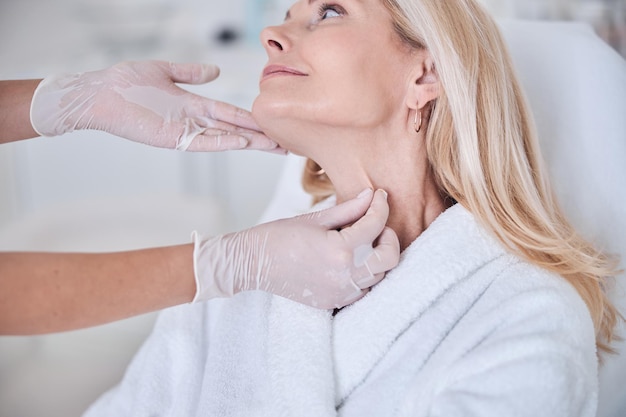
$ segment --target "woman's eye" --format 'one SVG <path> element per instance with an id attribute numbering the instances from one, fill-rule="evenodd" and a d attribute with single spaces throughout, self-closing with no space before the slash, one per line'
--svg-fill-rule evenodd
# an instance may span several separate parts
<path id="1" fill-rule="evenodd" d="M 318 12 L 320 20 L 324 20 L 328 18 L 333 18 L 342 16 L 344 13 L 343 9 L 340 6 L 327 4 L 322 4 L 320 7 Z"/>

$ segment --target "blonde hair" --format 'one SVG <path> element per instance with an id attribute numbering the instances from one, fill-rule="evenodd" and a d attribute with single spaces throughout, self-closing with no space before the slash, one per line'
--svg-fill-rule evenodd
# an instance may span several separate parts
<path id="1" fill-rule="evenodd" d="M 609 351 L 615 325 L 620 316 L 606 294 L 608 280 L 618 274 L 617 260 L 604 254 L 580 236 L 566 219 L 557 203 L 542 166 L 535 126 L 506 47 L 496 23 L 475 0 L 382 0 L 392 16 L 396 32 L 410 46 L 429 50 L 442 86 L 442 91 L 431 111 L 426 132 L 427 154 L 438 182 L 443 191 L 465 207 L 508 248 L 530 262 L 560 275 L 573 285 L 588 307 L 596 329 L 596 340 L 599 351 Z M 303 177 L 304 188 L 318 200 L 333 193 L 332 185 L 325 175 L 315 175 L 320 168 L 310 159 Z"/>

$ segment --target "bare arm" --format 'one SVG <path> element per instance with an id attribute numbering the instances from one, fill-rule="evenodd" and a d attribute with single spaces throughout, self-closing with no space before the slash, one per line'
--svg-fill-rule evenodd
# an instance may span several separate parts
<path id="1" fill-rule="evenodd" d="M 32 127 L 30 119 L 30 107 L 34 91 L 41 80 L 16 80 L 14 81 L 0 81 L 0 143 L 4 143 L 32 138 L 39 136 Z"/>
<path id="2" fill-rule="evenodd" d="M 264 224 L 238 232 L 202 240 L 198 238 L 191 244 L 113 253 L 100 253 L 0 252 L 0 334 L 22 335 L 66 331 L 105 323 L 184 303 L 231 296 L 242 291 L 261 290 L 320 308 L 342 307 L 364 296 L 399 261 L 399 244 L 396 234 L 385 225 L 389 209 L 385 192 L 368 190 L 358 197 L 326 210 Z"/>
<path id="3" fill-rule="evenodd" d="M 196 288 L 192 261 L 193 244 L 125 252 L 100 254 L 58 253 L 0 253 L 0 334 L 38 334 L 76 329 L 105 323 L 188 302 L 193 299 Z"/>

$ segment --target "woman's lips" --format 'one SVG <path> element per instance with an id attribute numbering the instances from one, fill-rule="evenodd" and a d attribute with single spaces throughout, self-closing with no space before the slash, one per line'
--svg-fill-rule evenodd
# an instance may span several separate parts
<path id="1" fill-rule="evenodd" d="M 301 72 L 293 68 L 281 65 L 269 65 L 264 68 L 261 79 L 261 82 L 269 78 L 277 76 L 306 76 L 307 74 Z"/>

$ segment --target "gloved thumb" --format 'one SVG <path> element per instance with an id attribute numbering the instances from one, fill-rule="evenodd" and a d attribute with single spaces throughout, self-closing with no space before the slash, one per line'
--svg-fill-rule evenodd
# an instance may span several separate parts
<path id="1" fill-rule="evenodd" d="M 176 63 L 170 62 L 168 72 L 174 82 L 188 84 L 203 84 L 212 81 L 218 77 L 220 73 L 220 70 L 218 66 L 211 64 L 189 63 Z"/>
<path id="2" fill-rule="evenodd" d="M 327 209 L 311 214 L 318 223 L 330 230 L 340 228 L 359 220 L 367 211 L 373 198 L 373 190 L 369 188 L 362 191 L 357 197 Z"/>
<path id="3" fill-rule="evenodd" d="M 343 228 L 340 232 L 346 242 L 352 245 L 356 245 L 360 244 L 373 242 L 383 231 L 389 215 L 389 206 L 387 200 L 387 193 L 383 190 L 377 190 L 366 213 L 353 224 L 349 227 Z"/>

